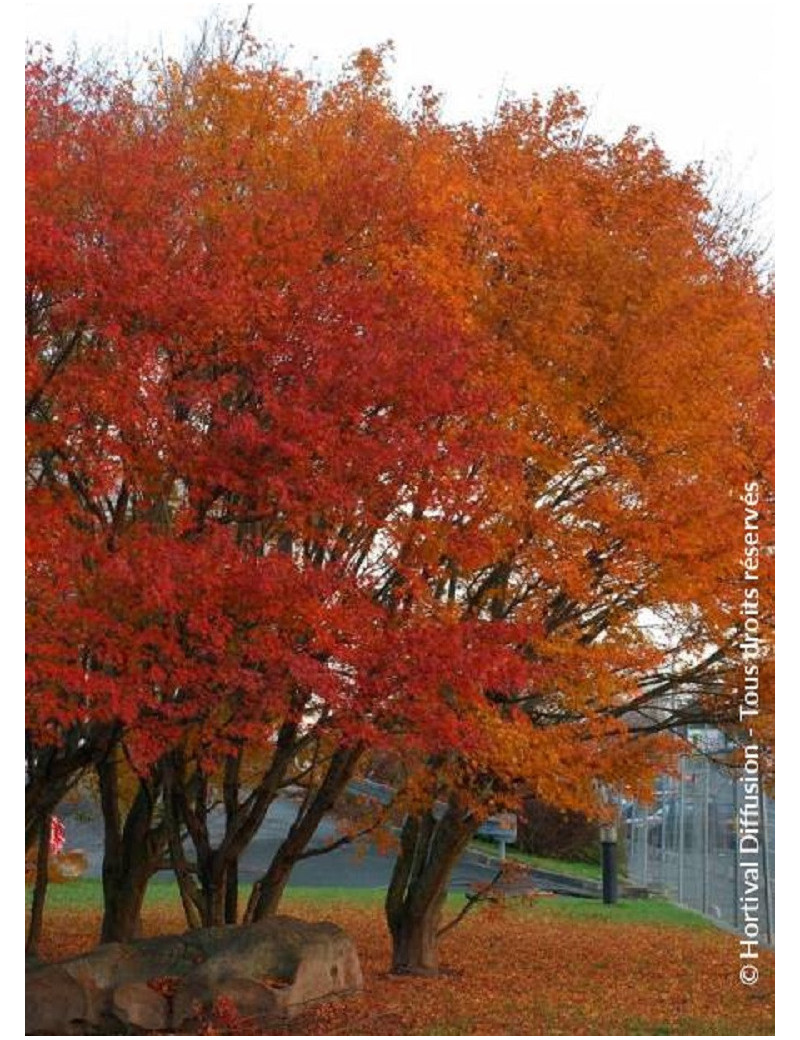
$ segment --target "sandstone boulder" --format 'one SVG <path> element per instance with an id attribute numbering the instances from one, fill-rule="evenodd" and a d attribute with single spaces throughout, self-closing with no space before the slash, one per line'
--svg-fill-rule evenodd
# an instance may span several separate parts
<path id="1" fill-rule="evenodd" d="M 264 1024 L 286 1020 L 310 1003 L 359 990 L 364 982 L 353 942 L 341 928 L 328 922 L 311 923 L 279 915 L 252 925 L 202 929 L 181 935 L 138 940 L 129 944 L 106 944 L 84 956 L 55 964 L 31 966 L 26 975 L 26 1034 L 31 1035 L 69 1035 L 97 1033 L 98 1029 L 131 1033 L 139 1031 L 186 1031 L 223 999 L 226 1007 L 241 1018 Z"/>

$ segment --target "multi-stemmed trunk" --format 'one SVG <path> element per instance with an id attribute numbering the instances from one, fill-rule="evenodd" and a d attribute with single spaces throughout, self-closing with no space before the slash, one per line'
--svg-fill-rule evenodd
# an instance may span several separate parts
<path id="1" fill-rule="evenodd" d="M 25 841 L 27 850 L 37 841 L 44 821 L 53 815 L 58 805 L 85 772 L 107 756 L 119 736 L 119 728 L 108 725 L 89 724 L 70 727 L 59 745 L 38 744 L 32 732 L 26 731 Z"/>
<path id="2" fill-rule="evenodd" d="M 306 741 L 296 722 L 286 722 L 280 728 L 269 763 L 256 784 L 252 785 L 245 797 L 241 797 L 241 774 L 243 759 L 242 753 L 230 754 L 224 763 L 222 788 L 225 829 L 222 839 L 215 846 L 211 836 L 212 799 L 213 787 L 209 777 L 178 749 L 172 753 L 167 764 L 166 777 L 166 798 L 170 853 L 189 927 L 212 926 L 237 923 L 238 917 L 238 863 L 242 854 L 259 829 L 269 809 L 285 783 L 296 754 Z M 188 861 L 183 843 L 184 833 L 191 845 L 193 862 Z"/>
<path id="3" fill-rule="evenodd" d="M 126 813 L 123 808 L 120 789 L 120 756 L 118 752 L 107 757 L 97 768 L 104 825 L 104 852 L 102 870 L 104 909 L 101 930 L 101 942 L 126 942 L 137 936 L 141 928 L 141 911 L 148 883 L 163 861 L 167 838 L 165 822 L 157 817 L 157 807 L 161 790 L 161 781 L 157 767 L 148 778 L 136 777 L 136 792 Z"/>
<path id="4" fill-rule="evenodd" d="M 411 815 L 406 818 L 401 833 L 401 846 L 386 896 L 385 910 L 392 943 L 392 969 L 394 973 L 436 975 L 439 969 L 438 944 L 449 881 L 455 866 L 475 830 L 475 817 L 452 801 L 439 811 L 432 809 L 421 815 Z"/>
<path id="5" fill-rule="evenodd" d="M 332 754 L 322 781 L 316 789 L 310 789 L 286 837 L 277 850 L 266 873 L 253 887 L 245 916 L 246 921 L 257 920 L 276 913 L 292 871 L 298 861 L 309 856 L 322 853 L 328 849 L 308 849 L 308 845 L 326 814 L 331 810 L 350 782 L 364 750 L 364 745 L 359 745 L 340 747 Z M 341 843 L 334 841 L 333 846 Z"/>

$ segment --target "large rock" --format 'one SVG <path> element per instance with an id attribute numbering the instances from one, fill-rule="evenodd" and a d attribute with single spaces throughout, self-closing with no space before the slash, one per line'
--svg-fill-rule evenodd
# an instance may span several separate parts
<path id="1" fill-rule="evenodd" d="M 354 944 L 343 930 L 330 922 L 311 923 L 283 916 L 269 918 L 252 925 L 203 929 L 176 936 L 167 936 L 121 944 L 106 944 L 84 956 L 55 964 L 30 967 L 26 979 L 26 1034 L 31 1035 L 71 1035 L 97 1033 L 98 1029 L 123 1032 L 183 1030 L 194 1025 L 217 1004 L 243 1019 L 265 1024 L 287 1020 L 309 1003 L 359 990 L 364 983 Z"/>
<path id="2" fill-rule="evenodd" d="M 61 964 L 45 967 L 36 967 L 26 972 L 26 1034 L 33 1033 L 59 1035 L 72 1035 L 74 1031 L 71 1023 L 85 1021 L 90 1013 L 85 991 Z"/>
<path id="3" fill-rule="evenodd" d="M 155 1032 L 162 1032 L 169 1028 L 171 1015 L 168 999 L 146 982 L 128 982 L 117 986 L 112 990 L 111 1003 L 111 1017 L 129 1028 L 142 1028 Z"/>

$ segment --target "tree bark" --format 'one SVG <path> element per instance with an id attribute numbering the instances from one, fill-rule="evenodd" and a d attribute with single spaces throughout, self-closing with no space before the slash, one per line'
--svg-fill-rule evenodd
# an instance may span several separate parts
<path id="1" fill-rule="evenodd" d="M 201 909 L 202 903 L 202 895 L 187 861 L 183 847 L 180 823 L 179 800 L 176 795 L 176 777 L 174 756 L 167 756 L 164 763 L 164 811 L 170 862 L 176 877 L 188 929 L 197 929 L 202 927 Z"/>
<path id="2" fill-rule="evenodd" d="M 166 828 L 163 822 L 153 824 L 161 784 L 159 778 L 140 779 L 130 808 L 123 819 L 119 788 L 119 760 L 116 754 L 108 758 L 97 767 L 104 824 L 104 852 L 102 870 L 104 908 L 100 942 L 128 942 L 140 933 L 142 904 L 150 878 L 161 863 L 167 842 Z"/>
<path id="3" fill-rule="evenodd" d="M 223 792 L 226 817 L 226 831 L 235 826 L 238 815 L 240 786 L 240 775 L 243 756 L 241 750 L 235 755 L 231 755 L 226 759 Z M 226 865 L 225 875 L 224 919 L 226 924 L 236 924 L 238 916 L 238 855 Z"/>
<path id="4" fill-rule="evenodd" d="M 52 817 L 48 814 L 41 820 L 38 844 L 35 879 L 29 930 L 26 945 L 26 954 L 37 956 L 42 931 L 43 917 L 48 881 L 50 838 Z"/>
<path id="5" fill-rule="evenodd" d="M 436 975 L 439 970 L 438 941 L 448 886 L 452 871 L 474 832 L 476 824 L 471 814 L 452 802 L 440 813 L 436 815 L 432 809 L 419 816 L 407 816 L 401 832 L 401 847 L 386 896 L 385 911 L 392 942 L 392 971 L 399 974 Z"/>
<path id="6" fill-rule="evenodd" d="M 326 813 L 331 810 L 352 779 L 359 760 L 364 752 L 364 746 L 360 744 L 337 749 L 332 756 L 323 780 L 313 797 L 309 797 L 301 808 L 286 837 L 277 850 L 267 871 L 254 885 L 245 914 L 245 920 L 251 922 L 276 913 L 292 871 L 297 862 L 304 857 L 308 845 Z"/>
<path id="7" fill-rule="evenodd" d="M 446 896 L 446 890 L 432 902 L 427 911 L 418 916 L 407 915 L 401 918 L 392 931 L 392 973 L 436 976 L 439 971 L 438 936 L 441 920 L 441 915 Z"/>
<path id="8" fill-rule="evenodd" d="M 84 726 L 73 726 L 64 736 L 60 745 L 38 745 L 29 730 L 25 735 L 26 753 L 25 824 L 26 850 L 37 841 L 43 819 L 53 815 L 56 807 L 87 769 L 105 758 L 118 737 L 118 732 L 114 727 L 92 724 Z"/>
<path id="9" fill-rule="evenodd" d="M 225 881 L 225 896 L 224 915 L 226 924 L 236 924 L 238 919 L 238 861 L 234 861 L 229 866 L 226 872 Z"/>
<path id="10" fill-rule="evenodd" d="M 212 843 L 209 827 L 211 788 L 208 777 L 178 749 L 170 756 L 168 790 L 171 857 L 178 879 L 187 919 L 198 915 L 202 926 L 214 926 L 236 922 L 238 915 L 238 859 L 257 832 L 278 792 L 299 748 L 305 741 L 296 722 L 287 721 L 280 728 L 270 764 L 246 798 L 240 799 L 239 777 L 242 755 L 230 755 L 226 763 L 223 784 L 223 798 L 225 814 L 225 834 L 216 848 Z M 190 865 L 183 854 L 179 833 L 184 828 L 194 850 L 194 864 Z"/>
<path id="11" fill-rule="evenodd" d="M 104 907 L 100 943 L 119 942 L 129 942 L 141 935 L 141 911 L 150 875 L 139 872 L 123 875 L 106 871 L 104 863 L 103 878 Z"/>

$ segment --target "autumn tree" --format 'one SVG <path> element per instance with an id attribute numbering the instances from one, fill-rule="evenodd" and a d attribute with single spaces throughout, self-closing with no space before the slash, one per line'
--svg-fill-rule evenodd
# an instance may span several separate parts
<path id="1" fill-rule="evenodd" d="M 564 808 L 595 812 L 598 784 L 644 786 L 674 746 L 657 735 L 684 722 L 733 720 L 736 643 L 741 632 L 741 493 L 745 480 L 759 481 L 765 541 L 770 526 L 771 297 L 752 262 L 712 219 L 699 170 L 675 171 L 655 145 L 631 133 L 612 143 L 584 134 L 585 115 L 572 95 L 504 106 L 490 127 L 448 126 L 428 90 L 402 113 L 389 92 L 385 52 L 364 51 L 327 87 L 268 62 L 250 39 L 243 51 L 155 65 L 145 86 L 32 58 L 28 71 L 27 429 L 28 433 L 28 765 L 32 832 L 82 769 L 97 769 L 106 824 L 106 939 L 133 932 L 147 880 L 169 852 L 191 924 L 237 921 L 238 859 L 284 785 L 300 780 L 307 792 L 297 821 L 248 902 L 248 918 L 272 912 L 316 828 L 371 751 L 402 759 L 411 782 L 387 908 L 396 970 L 435 971 L 442 909 L 452 867 L 482 818 L 530 793 Z M 211 838 L 214 803 L 222 803 L 224 835 Z"/>
<path id="2" fill-rule="evenodd" d="M 464 636 L 441 643 L 449 620 L 402 609 L 410 580 L 433 550 L 416 534 L 417 518 L 435 503 L 469 498 L 476 481 L 467 461 L 494 448 L 498 429 L 471 419 L 489 404 L 481 339 L 467 334 L 447 303 L 446 260 L 456 241 L 460 163 L 442 164 L 446 134 L 428 141 L 426 105 L 408 126 L 390 103 L 379 58 L 365 52 L 335 86 L 315 97 L 309 84 L 274 67 L 242 70 L 214 61 L 188 75 L 176 65 L 159 70 L 144 102 L 127 83 L 33 62 L 29 70 L 29 615 L 29 738 L 31 748 L 62 752 L 71 727 L 95 756 L 106 828 L 106 938 L 122 938 L 134 929 L 145 885 L 169 845 L 190 917 L 206 924 L 235 919 L 236 861 L 306 746 L 325 749 L 310 774 L 320 785 L 259 888 L 252 914 L 274 910 L 296 857 L 351 776 L 364 749 L 382 741 L 454 739 L 452 704 L 439 696 L 441 684 L 470 650 Z M 409 675 L 403 700 L 385 663 L 398 648 L 426 647 L 435 638 L 456 656 L 437 667 L 417 656 L 419 676 Z M 225 837 L 213 847 L 208 813 L 220 789 L 226 816 Z M 125 812 L 121 809 L 120 769 L 133 769 L 141 786 Z M 260 751 L 263 771 L 242 781 L 243 748 Z M 194 863 L 184 862 L 182 835 L 194 846 Z M 449 181 L 452 189 L 441 203 L 435 191 Z"/>
<path id="3" fill-rule="evenodd" d="M 448 808 L 408 816 L 387 903 L 395 970 L 436 971 L 436 936 L 449 872 L 487 806 L 514 808 L 521 789 L 567 809 L 592 810 L 597 801 L 598 781 L 617 786 L 646 779 L 649 734 L 692 723 L 737 725 L 738 645 L 742 635 L 742 499 L 747 481 L 758 481 L 764 540 L 769 545 L 771 506 L 771 297 L 760 281 L 754 258 L 731 249 L 713 221 L 698 171 L 674 171 L 656 146 L 631 134 L 612 144 L 584 135 L 585 114 L 573 96 L 560 94 L 548 106 L 508 104 L 491 127 L 466 132 L 463 140 L 476 173 L 471 261 L 482 269 L 482 287 L 470 312 L 475 323 L 505 351 L 505 371 L 513 388 L 497 418 L 519 433 L 514 490 L 497 513 L 475 513 L 468 521 L 476 537 L 502 525 L 508 540 L 487 567 L 441 558 L 432 588 L 452 587 L 464 618 L 529 626 L 519 649 L 539 670 L 521 689 L 484 691 L 497 739 L 475 763 L 457 752 L 432 795 Z M 513 725 L 507 739 L 525 742 L 517 763 L 502 733 Z M 767 736 L 771 721 L 768 684 L 761 723 Z M 765 559 L 765 618 L 769 622 L 769 558 Z"/>

